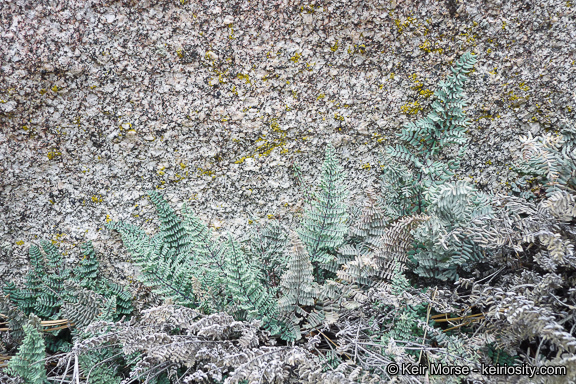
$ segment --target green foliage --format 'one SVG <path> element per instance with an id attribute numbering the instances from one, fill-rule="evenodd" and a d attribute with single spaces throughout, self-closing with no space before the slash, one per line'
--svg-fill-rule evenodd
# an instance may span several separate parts
<path id="1" fill-rule="evenodd" d="M 46 273 L 43 278 L 44 285 L 43 290 L 39 296 L 36 304 L 34 313 L 38 316 L 45 318 L 58 319 L 59 313 L 59 309 L 70 293 L 64 289 L 64 282 L 70 277 L 70 270 L 65 267 L 62 258 L 55 245 L 47 241 L 41 241 L 42 247 L 46 255 Z"/>
<path id="2" fill-rule="evenodd" d="M 27 274 L 25 282 L 25 288 L 21 290 L 9 283 L 2 288 L 4 292 L 10 294 L 10 300 L 27 314 L 33 313 L 43 319 L 59 319 L 61 315 L 61 307 L 65 304 L 77 303 L 77 297 L 80 287 L 92 291 L 96 294 L 100 294 L 107 298 L 111 296 L 116 296 L 118 307 L 116 311 L 119 316 L 130 314 L 132 310 L 131 295 L 120 286 L 98 275 L 98 262 L 91 243 L 87 243 L 82 246 L 85 256 L 78 266 L 72 270 L 66 268 L 56 247 L 50 242 L 42 241 L 41 245 L 46 257 L 46 263 L 44 263 L 44 257 L 38 246 L 31 246 L 29 250 L 32 268 Z M 96 308 L 89 308 L 88 311 L 96 311 Z"/>
<path id="3" fill-rule="evenodd" d="M 491 343 L 486 346 L 486 354 L 491 360 L 493 365 L 505 365 L 512 366 L 517 365 L 518 356 L 512 356 L 502 349 L 496 347 L 494 343 Z"/>
<path id="4" fill-rule="evenodd" d="M 431 204 L 428 208 L 427 213 L 431 218 L 414 230 L 414 238 L 417 244 L 412 254 L 412 259 L 417 266 L 414 271 L 421 276 L 436 278 L 442 280 L 458 280 L 460 270 L 470 271 L 474 264 L 483 258 L 483 250 L 472 240 L 462 233 L 464 228 L 470 225 L 471 221 L 477 218 L 486 216 L 490 214 L 489 200 L 487 195 L 477 192 L 473 186 L 464 181 L 459 181 L 455 183 L 448 183 L 430 192 Z M 455 234 L 458 229 L 459 233 Z"/>
<path id="5" fill-rule="evenodd" d="M 8 363 L 7 371 L 9 373 L 21 376 L 29 384 L 44 384 L 47 379 L 46 371 L 44 367 L 45 349 L 44 341 L 38 329 L 40 319 L 35 316 L 30 315 L 30 322 L 23 327 L 25 335 L 23 342 L 18 352 Z"/>
<path id="6" fill-rule="evenodd" d="M 93 290 L 97 289 L 98 272 L 99 264 L 94 250 L 90 241 L 81 246 L 84 256 L 77 267 L 74 271 L 75 280 L 79 282 L 82 287 Z"/>
<path id="7" fill-rule="evenodd" d="M 67 319 L 77 329 L 82 329 L 99 318 L 105 313 L 111 315 L 110 320 L 117 320 L 124 315 L 128 315 L 132 312 L 131 295 L 120 286 L 98 275 L 98 263 L 91 242 L 81 246 L 86 256 L 73 271 L 66 267 L 57 249 L 52 243 L 45 241 L 40 241 L 44 255 L 37 246 L 31 246 L 29 251 L 32 267 L 26 276 L 24 289 L 18 289 L 13 283 L 9 283 L 2 288 L 5 293 L 9 293 L 10 301 L 26 314 L 34 314 L 44 320 Z M 66 330 L 56 330 L 43 333 L 44 344 L 48 352 L 65 352 L 72 348 L 70 333 Z M 19 333 L 19 324 L 12 322 L 12 328 Z"/>
<path id="8" fill-rule="evenodd" d="M 250 263 L 236 242 L 229 236 L 226 261 L 226 273 L 227 289 L 240 309 L 246 311 L 247 315 L 247 319 L 259 319 L 263 321 L 266 328 L 270 329 L 272 333 L 276 333 L 278 330 L 275 319 L 276 305 L 275 298 L 267 292 L 265 288 L 261 283 L 259 277 L 259 270 L 256 265 Z"/>
<path id="9" fill-rule="evenodd" d="M 453 74 L 439 84 L 439 88 L 434 94 L 435 100 L 432 105 L 432 111 L 425 117 L 413 123 L 407 123 L 398 136 L 400 143 L 395 146 L 388 147 L 386 156 L 383 160 L 387 164 L 383 175 L 383 192 L 387 198 L 385 203 L 387 212 L 395 219 L 404 215 L 424 212 L 429 203 L 427 193 L 432 186 L 438 186 L 449 180 L 454 174 L 452 170 L 459 169 L 459 162 L 466 150 L 465 144 L 467 140 L 465 135 L 469 122 L 463 110 L 467 104 L 464 98 L 463 86 L 467 79 L 465 74 L 471 70 L 477 59 L 471 53 L 465 53 L 452 69 Z M 445 150 L 454 145 L 460 146 L 457 158 L 446 162 L 441 161 Z"/>
<path id="10" fill-rule="evenodd" d="M 413 342 L 417 343 L 422 339 L 419 339 L 423 333 L 419 326 L 418 321 L 424 321 L 423 312 L 426 307 L 422 304 L 416 305 L 404 304 L 397 312 L 393 321 L 393 325 L 389 332 L 381 337 L 381 342 L 387 346 L 391 339 L 405 343 Z M 391 283 L 391 292 L 395 297 L 400 298 L 402 294 L 412 288 L 407 278 L 400 272 L 398 267 L 396 267 L 394 276 Z M 415 355 L 419 351 L 409 350 L 408 353 Z"/>
<path id="11" fill-rule="evenodd" d="M 322 168 L 319 190 L 311 202 L 310 207 L 306 208 L 301 225 L 301 229 L 297 232 L 306 246 L 309 255 L 318 275 L 318 283 L 326 281 L 326 274 L 319 270 L 335 272 L 340 266 L 335 257 L 336 250 L 343 244 L 345 235 L 347 231 L 347 223 L 348 215 L 345 201 L 347 194 L 343 181 L 345 176 L 339 163 L 333 146 L 329 144 L 326 149 L 325 158 Z"/>
<path id="12" fill-rule="evenodd" d="M 280 287 L 281 285 L 282 296 L 278 303 L 278 309 L 284 320 L 291 328 L 283 334 L 283 338 L 287 340 L 298 340 L 301 338 L 300 329 L 300 325 L 301 319 L 307 317 L 309 313 L 304 310 L 303 307 L 312 307 L 315 303 L 315 298 L 318 294 L 318 287 L 313 278 L 313 268 L 309 257 L 303 244 L 296 234 L 292 232 L 291 237 L 292 250 L 286 272 L 282 276 Z"/>
<path id="13" fill-rule="evenodd" d="M 14 296 L 15 303 L 20 305 L 20 308 L 28 315 L 33 312 L 37 302 L 37 300 L 43 289 L 43 277 L 45 274 L 43 256 L 37 246 L 31 246 L 29 250 L 31 265 L 31 269 L 25 277 L 25 290 L 17 292 L 19 293 Z"/>
<path id="14" fill-rule="evenodd" d="M 118 365 L 110 361 L 114 357 L 113 350 L 109 349 L 101 349 L 79 355 L 79 364 L 91 384 L 118 384 L 122 381 L 121 377 L 117 376 L 116 372 L 118 369 Z"/>
<path id="15" fill-rule="evenodd" d="M 542 185 L 547 196 L 558 191 L 576 191 L 576 128 L 566 126 L 561 129 L 560 134 L 548 134 L 534 139 L 531 134 L 521 138 L 523 149 L 520 161 L 513 166 L 522 177 L 515 182 L 511 183 L 514 191 L 519 192 L 523 198 L 536 198 L 535 194 L 528 187 Z M 526 190 L 520 190 L 521 186 Z"/>
<path id="16" fill-rule="evenodd" d="M 263 278 L 262 284 L 269 284 L 271 290 L 279 285 L 281 276 L 285 272 L 287 263 L 287 258 L 285 254 L 287 239 L 286 233 L 280 224 L 276 221 L 272 221 L 263 227 L 256 226 L 246 241 L 246 253 L 247 257 L 261 267 L 261 274 Z"/>
<path id="17" fill-rule="evenodd" d="M 159 204 L 157 207 L 163 220 L 160 233 L 151 238 L 142 230 L 136 226 L 120 222 L 114 222 L 107 224 L 108 228 L 113 229 L 119 232 L 135 263 L 142 268 L 142 282 L 146 285 L 154 288 L 155 292 L 176 302 L 185 305 L 194 304 L 196 300 L 192 289 L 191 280 L 185 277 L 193 274 L 194 264 L 190 255 L 181 251 L 187 247 L 179 244 L 175 237 L 178 232 L 173 231 L 181 227 L 177 218 L 172 220 L 167 217 L 166 204 L 162 203 L 154 191 L 149 194 L 154 197 L 153 201 Z M 171 226 L 163 222 L 172 224 Z"/>

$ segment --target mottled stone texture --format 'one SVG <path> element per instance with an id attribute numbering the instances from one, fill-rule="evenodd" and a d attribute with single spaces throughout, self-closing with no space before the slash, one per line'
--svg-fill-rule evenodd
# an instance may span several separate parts
<path id="1" fill-rule="evenodd" d="M 426 115 L 436 86 L 449 72 L 450 64 L 470 49 L 479 59 L 468 85 L 471 144 L 459 177 L 471 177 L 480 188 L 490 191 L 506 189 L 506 183 L 516 177 L 510 167 L 521 135 L 559 129 L 562 124 L 573 124 L 575 113 L 575 1 L 436 1 L 332 1 L 328 2 L 248 1 L 204 1 L 0 0 L 0 245 L 0 280 L 25 274 L 29 246 L 43 238 L 57 242 L 72 262 L 80 256 L 78 244 L 91 239 L 104 262 L 120 278 L 133 273 L 118 235 L 102 227 L 109 220 L 124 220 L 154 231 L 158 221 L 145 191 L 158 187 L 175 208 L 185 201 L 220 234 L 230 230 L 239 238 L 253 223 L 276 219 L 291 224 L 301 211 L 303 186 L 298 186 L 290 165 L 300 164 L 305 183 L 313 184 L 318 176 L 326 142 L 334 142 L 347 172 L 352 195 L 359 199 L 367 185 L 377 186 L 379 173 L 378 153 L 394 140 L 403 123 Z"/>

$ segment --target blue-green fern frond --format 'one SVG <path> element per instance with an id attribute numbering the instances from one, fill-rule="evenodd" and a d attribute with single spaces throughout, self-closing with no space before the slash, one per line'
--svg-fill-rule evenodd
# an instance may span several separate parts
<path id="1" fill-rule="evenodd" d="M 335 259 L 334 254 L 339 246 L 343 244 L 345 235 L 347 231 L 347 222 L 348 216 L 346 202 L 347 193 L 344 183 L 345 175 L 339 163 L 333 146 L 329 144 L 326 149 L 325 158 L 322 168 L 319 191 L 312 202 L 310 207 L 305 210 L 305 214 L 298 234 L 306 246 L 312 262 L 324 267 Z"/>
<path id="2" fill-rule="evenodd" d="M 227 244 L 226 265 L 226 272 L 227 288 L 229 293 L 241 309 L 246 311 L 248 320 L 256 318 L 263 320 L 265 326 L 275 326 L 276 301 L 275 298 L 270 296 L 262 285 L 259 279 L 257 266 L 249 262 L 236 241 L 229 237 Z"/>

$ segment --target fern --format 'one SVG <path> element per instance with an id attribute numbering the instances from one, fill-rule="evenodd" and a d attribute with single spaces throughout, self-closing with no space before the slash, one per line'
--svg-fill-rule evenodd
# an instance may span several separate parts
<path id="1" fill-rule="evenodd" d="M 276 307 L 275 298 L 268 294 L 259 281 L 258 270 L 256 266 L 248 261 L 237 243 L 229 236 L 228 245 L 228 249 L 226 261 L 226 270 L 227 288 L 234 301 L 238 303 L 240 309 L 247 311 L 247 318 L 250 320 L 255 318 L 263 320 L 265 326 L 270 329 L 274 333 L 278 332 L 275 319 Z"/>
<path id="2" fill-rule="evenodd" d="M 277 221 L 273 221 L 262 227 L 256 226 L 246 241 L 246 252 L 247 256 L 262 268 L 263 284 L 268 284 L 271 290 L 279 285 L 280 278 L 286 269 L 287 259 L 285 253 L 287 241 L 287 236 L 281 225 Z"/>
<path id="3" fill-rule="evenodd" d="M 25 336 L 23 342 L 19 349 L 18 353 L 8 362 L 7 373 L 14 374 L 21 376 L 28 384 L 44 384 L 47 378 L 46 371 L 44 367 L 45 349 L 44 341 L 38 329 L 40 320 L 35 316 L 31 314 L 29 323 L 23 326 Z"/>
<path id="4" fill-rule="evenodd" d="M 62 300 L 66 293 L 63 286 L 64 280 L 69 276 L 69 271 L 65 269 L 60 255 L 56 247 L 51 243 L 47 241 L 41 241 L 42 248 L 46 254 L 47 263 L 42 278 L 42 290 L 37 293 L 34 308 L 34 313 L 38 316 L 44 318 L 54 319 L 58 318 L 58 313 L 59 309 L 62 304 Z M 28 287 L 32 291 L 36 289 L 33 285 Z M 39 252 L 35 250 L 34 253 Z"/>
<path id="5" fill-rule="evenodd" d="M 417 322 L 423 320 L 421 313 L 425 307 L 422 305 L 405 305 L 398 310 L 395 316 L 394 323 L 390 331 L 381 337 L 381 342 L 387 346 L 392 338 L 396 341 L 401 341 L 407 345 L 411 342 L 417 344 L 419 340 L 417 340 L 422 334 Z M 391 284 L 391 293 L 398 298 L 412 287 L 406 277 L 400 272 L 400 268 L 396 266 Z M 412 350 L 407 352 L 417 355 L 417 351 Z"/>
<path id="6" fill-rule="evenodd" d="M 225 288 L 226 276 L 226 248 L 225 244 L 213 238 L 211 232 L 207 226 L 203 223 L 184 205 L 183 210 L 184 219 L 183 224 L 191 240 L 192 248 L 192 259 L 190 262 L 195 265 L 198 271 L 193 280 L 197 286 L 196 293 L 200 298 L 200 307 L 210 314 L 224 309 L 228 304 L 228 299 Z"/>
<path id="7" fill-rule="evenodd" d="M 343 244 L 345 235 L 347 231 L 347 221 L 348 215 L 345 202 L 347 194 L 343 183 L 345 176 L 339 164 L 333 147 L 330 143 L 326 149 L 325 158 L 322 168 L 319 191 L 310 205 L 305 211 L 304 217 L 298 234 L 306 246 L 312 262 L 318 275 L 319 282 L 323 282 L 327 276 L 319 269 L 335 272 L 339 267 L 334 255 L 338 247 Z"/>
<path id="8" fill-rule="evenodd" d="M 470 271 L 474 263 L 483 259 L 482 248 L 460 230 L 476 218 L 489 216 L 491 211 L 488 197 L 475 191 L 474 187 L 463 181 L 455 183 L 449 183 L 431 192 L 431 204 L 427 211 L 431 218 L 414 232 L 414 238 L 417 244 L 412 259 L 417 266 L 414 272 L 422 276 L 437 278 L 443 280 L 455 280 L 459 277 L 461 270 Z M 457 236 L 456 232 L 461 232 Z"/>
<path id="9" fill-rule="evenodd" d="M 30 246 L 29 251 L 31 265 L 31 269 L 27 274 L 25 280 L 25 290 L 18 294 L 19 297 L 14 297 L 15 301 L 26 314 L 29 315 L 33 312 L 36 305 L 37 300 L 43 289 L 44 263 L 42 254 L 37 246 Z"/>
<path id="10" fill-rule="evenodd" d="M 459 169 L 459 160 L 464 154 L 466 149 L 465 144 L 467 140 L 465 134 L 469 122 L 463 110 L 466 105 L 464 97 L 463 86 L 467 80 L 466 73 L 471 70 L 476 61 L 475 57 L 466 52 L 452 69 L 453 74 L 439 84 L 439 88 L 434 94 L 435 100 L 432 104 L 432 111 L 425 117 L 413 123 L 407 123 L 398 136 L 401 143 L 387 148 L 386 166 L 383 175 L 383 192 L 390 195 L 390 199 L 386 203 L 386 210 L 394 219 L 404 215 L 424 212 L 429 203 L 427 193 L 431 187 L 441 185 L 447 181 L 454 175 L 453 170 Z M 441 156 L 445 150 L 454 145 L 460 146 L 457 158 L 446 163 L 441 160 Z"/>
<path id="11" fill-rule="evenodd" d="M 370 188 L 366 190 L 366 197 L 363 208 L 359 213 L 358 217 L 351 220 L 352 221 L 348 231 L 348 236 L 354 243 L 358 243 L 360 247 L 370 251 L 374 251 L 380 247 L 380 239 L 386 232 L 390 217 L 380 206 L 379 197 L 373 189 Z"/>
<path id="12" fill-rule="evenodd" d="M 172 299 L 177 303 L 192 304 L 196 301 L 190 280 L 186 277 L 192 275 L 193 263 L 189 262 L 190 255 L 182 251 L 178 244 L 184 244 L 177 240 L 174 234 L 170 234 L 170 229 L 178 228 L 177 221 L 173 221 L 173 227 L 163 226 L 164 230 L 157 235 L 151 238 L 138 227 L 124 223 L 109 223 L 107 227 L 118 231 L 121 235 L 125 245 L 131 253 L 135 263 L 143 269 L 141 279 L 146 286 L 153 287 L 156 293 Z M 169 222 L 163 203 L 159 205 L 159 211 L 161 211 L 165 221 Z M 153 202 L 160 203 L 156 197 Z"/>
<path id="13" fill-rule="evenodd" d="M 522 177 L 514 183 L 523 186 L 527 186 L 531 181 L 536 182 L 544 186 L 545 191 L 548 196 L 554 192 L 567 191 L 576 191 L 576 128 L 566 126 L 561 129 L 561 134 L 547 134 L 541 137 L 533 138 L 531 134 L 521 138 L 522 146 L 522 156 L 519 162 L 513 165 Z M 530 191 L 523 191 L 521 195 L 527 198 L 533 198 L 536 196 Z"/>
<path id="14" fill-rule="evenodd" d="M 82 287 L 93 290 L 97 289 L 98 272 L 99 264 L 93 247 L 90 241 L 81 246 L 84 256 L 77 267 L 74 270 L 74 274 L 75 280 L 79 282 Z"/>
<path id="15" fill-rule="evenodd" d="M 310 259 L 302 242 L 295 233 L 291 233 L 291 238 L 292 250 L 286 272 L 282 276 L 280 286 L 283 294 L 278 303 L 278 310 L 285 322 L 291 325 L 291 329 L 283 334 L 283 338 L 287 340 L 299 340 L 301 337 L 299 324 L 308 314 L 303 307 L 312 307 L 315 303 L 315 298 L 318 294 L 318 287 L 313 278 L 313 268 Z"/>

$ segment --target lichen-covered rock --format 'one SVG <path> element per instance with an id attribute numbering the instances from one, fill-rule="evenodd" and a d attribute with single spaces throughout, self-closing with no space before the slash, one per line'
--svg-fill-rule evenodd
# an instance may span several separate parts
<path id="1" fill-rule="evenodd" d="M 292 221 L 301 192 L 294 180 L 291 164 L 298 163 L 309 182 L 318 172 L 326 143 L 332 142 L 340 153 L 353 197 L 367 187 L 377 185 L 379 151 L 393 142 L 403 123 L 416 120 L 428 111 L 432 94 L 454 60 L 467 50 L 479 56 L 468 87 L 471 145 L 459 177 L 471 179 L 481 190 L 501 190 L 516 175 L 509 169 L 512 157 L 518 150 L 518 136 L 528 131 L 535 135 L 574 120 L 574 8 L 569 1 L 531 2 L 447 2 L 331 1 L 328 5 L 282 1 L 220 1 L 215 2 L 64 0 L 51 4 L 13 1 L 0 3 L 0 240 L 11 247 L 1 261 L 9 266 L 0 270 L 0 280 L 26 265 L 28 246 L 42 238 L 56 241 L 72 261 L 80 253 L 75 245 L 90 239 L 107 258 L 109 268 L 128 258 L 118 238 L 102 227 L 109 220 L 129 221 L 150 229 L 158 227 L 145 191 L 158 188 L 171 203 L 189 202 L 201 218 L 211 219 L 218 232 L 242 233 L 255 220 Z M 118 278 L 130 273 L 119 269 Z"/>

